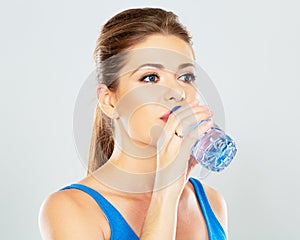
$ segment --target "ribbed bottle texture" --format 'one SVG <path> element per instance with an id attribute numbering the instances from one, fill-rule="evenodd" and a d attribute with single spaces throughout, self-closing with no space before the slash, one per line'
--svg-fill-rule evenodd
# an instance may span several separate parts
<path id="1" fill-rule="evenodd" d="M 237 151 L 236 145 L 230 136 L 223 132 L 215 123 L 212 128 L 201 136 L 195 143 L 191 149 L 191 155 L 204 167 L 210 170 L 215 172 L 219 172 L 225 169 L 231 162 L 235 156 Z"/>

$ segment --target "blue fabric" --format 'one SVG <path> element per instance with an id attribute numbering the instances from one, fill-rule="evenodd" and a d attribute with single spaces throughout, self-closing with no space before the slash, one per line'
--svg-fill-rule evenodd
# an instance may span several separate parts
<path id="1" fill-rule="evenodd" d="M 80 184 L 72 184 L 59 190 L 70 189 L 77 189 L 82 191 L 90 195 L 98 204 L 104 213 L 109 223 L 111 230 L 111 240 L 123 240 L 125 239 L 136 240 L 140 239 L 138 237 L 117 209 L 104 198 L 101 194 L 90 188 L 84 185 Z M 209 240 L 227 240 L 226 235 L 221 225 L 212 210 L 206 195 L 203 187 L 200 181 L 191 177 L 189 181 L 193 184 L 196 194 L 199 203 L 202 210 L 203 215 L 206 222 L 209 238 Z"/>
<path id="2" fill-rule="evenodd" d="M 104 213 L 109 223 L 111 231 L 111 235 L 110 239 L 113 240 L 123 240 L 125 239 L 136 240 L 140 239 L 138 237 L 122 216 L 118 210 L 112 205 L 100 194 L 94 190 L 84 185 L 80 184 L 70 184 L 72 185 L 62 188 L 61 190 L 74 188 L 85 192 L 91 196 L 98 204 Z"/>
<path id="3" fill-rule="evenodd" d="M 194 178 L 190 178 L 189 181 L 193 184 L 196 194 L 199 203 L 202 210 L 203 215 L 206 222 L 208 232 L 209 240 L 226 240 L 227 238 L 223 228 L 222 227 L 220 223 L 216 217 L 210 205 L 204 190 L 203 186 L 200 181 Z"/>

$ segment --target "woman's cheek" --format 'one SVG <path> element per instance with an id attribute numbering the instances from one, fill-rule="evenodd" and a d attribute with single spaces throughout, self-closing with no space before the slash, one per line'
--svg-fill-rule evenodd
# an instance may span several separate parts
<path id="1" fill-rule="evenodd" d="M 129 121 L 129 133 L 130 137 L 134 140 L 139 141 L 145 144 L 156 145 L 156 143 L 162 132 L 163 128 L 163 123 L 157 116 L 157 119 L 153 113 L 155 111 L 149 111 L 149 109 L 145 108 L 146 109 L 141 109 L 135 112 L 132 116 Z"/>

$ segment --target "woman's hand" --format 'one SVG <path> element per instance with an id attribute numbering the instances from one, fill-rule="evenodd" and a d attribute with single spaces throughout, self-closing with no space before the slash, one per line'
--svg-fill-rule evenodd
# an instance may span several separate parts
<path id="1" fill-rule="evenodd" d="M 198 100 L 194 100 L 185 106 L 180 107 L 177 111 L 171 113 L 165 126 L 164 131 L 157 143 L 157 166 L 154 191 L 158 190 L 160 191 L 165 188 L 165 190 L 172 189 L 177 196 L 178 199 L 184 187 L 189 178 L 192 168 L 198 163 L 190 154 L 191 147 L 200 136 L 210 129 L 213 125 L 213 121 L 208 121 L 193 129 L 196 124 L 203 120 L 207 120 L 212 117 L 212 113 L 207 106 L 200 106 Z"/>

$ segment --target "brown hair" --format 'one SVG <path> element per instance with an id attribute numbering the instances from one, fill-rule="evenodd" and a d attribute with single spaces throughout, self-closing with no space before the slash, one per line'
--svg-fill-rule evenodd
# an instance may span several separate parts
<path id="1" fill-rule="evenodd" d="M 191 45 L 191 38 L 185 27 L 178 22 L 178 17 L 172 12 L 157 8 L 138 8 L 134 9 L 129 9 L 117 14 L 108 21 L 103 27 L 100 35 L 97 41 L 94 53 L 97 69 L 98 82 L 106 85 L 110 91 L 116 92 L 118 85 L 118 77 L 116 74 L 122 66 L 122 61 L 114 61 L 114 56 L 118 55 L 136 44 L 141 42 L 151 35 L 155 34 L 174 35 L 180 38 Z M 110 157 L 114 149 L 113 128 L 112 119 L 103 114 L 98 105 L 95 110 L 94 123 L 89 155 L 89 160 L 87 174 L 93 172 L 106 162 Z"/>

